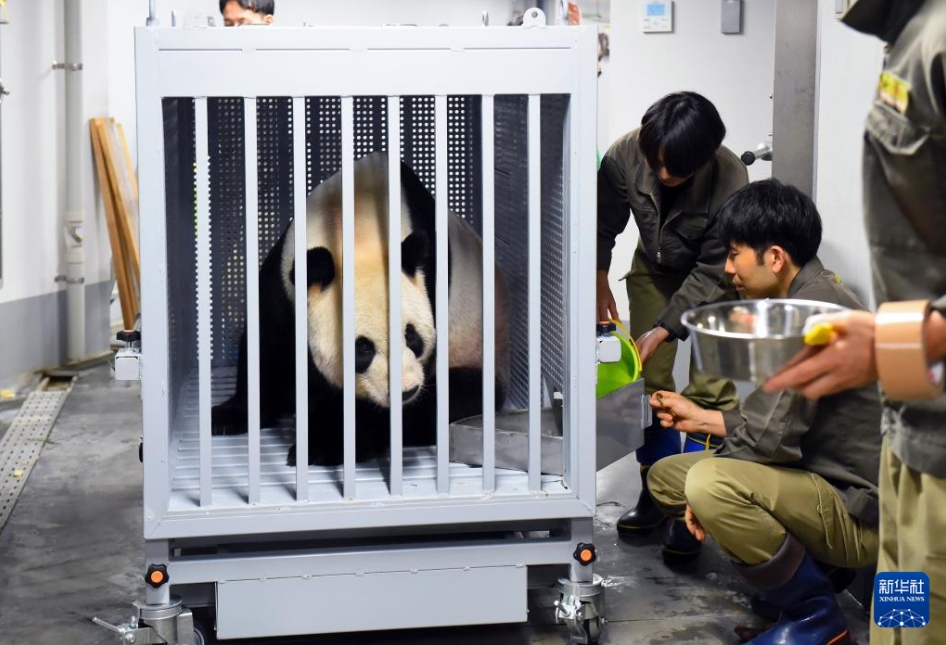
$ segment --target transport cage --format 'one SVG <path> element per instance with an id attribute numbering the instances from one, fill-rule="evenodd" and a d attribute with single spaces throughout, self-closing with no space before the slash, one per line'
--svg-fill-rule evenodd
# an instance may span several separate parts
<path id="1" fill-rule="evenodd" d="M 142 259 L 141 367 L 144 428 L 144 529 L 148 585 L 135 628 L 168 641 L 191 642 L 192 609 L 211 612 L 203 620 L 219 639 L 525 621 L 527 582 L 559 580 L 558 616 L 578 643 L 596 641 L 603 621 L 603 588 L 593 572 L 596 456 L 595 415 L 596 344 L 592 317 L 595 250 L 596 33 L 587 27 L 545 27 L 540 10 L 529 10 L 524 27 L 415 28 L 136 29 L 136 57 Z M 429 446 L 406 446 L 400 396 L 391 397 L 390 450 L 384 457 L 356 462 L 355 436 L 369 430 L 356 422 L 354 388 L 345 386 L 344 460 L 336 466 L 305 466 L 309 446 L 307 403 L 307 324 L 305 307 L 294 308 L 295 415 L 260 428 L 260 266 L 291 220 L 305 216 L 307 193 L 340 170 L 342 179 L 343 259 L 353 257 L 354 161 L 377 151 L 388 152 L 390 184 L 398 187 L 399 159 L 415 172 L 436 201 L 435 259 L 445 257 L 448 208 L 466 220 L 483 239 L 483 284 L 493 284 L 495 270 L 504 277 L 509 292 L 510 376 L 505 406 L 495 413 L 493 388 L 484 386 L 479 460 L 451 461 L 448 379 L 437 378 L 436 443 Z M 213 436 L 211 409 L 235 390 L 240 337 L 247 336 L 248 433 Z M 524 415 L 529 450 L 516 469 L 497 457 L 504 418 Z M 483 384 L 492 384 L 496 369 L 495 289 L 484 289 L 483 295 Z M 346 385 L 353 383 L 355 281 L 341 280 Z M 544 474 L 543 423 L 555 401 L 562 433 L 553 474 Z M 435 320 L 448 321 L 447 271 L 437 271 Z M 446 324 L 436 329 L 437 375 L 448 372 Z M 296 303 L 305 299 L 305 262 L 294 268 Z M 302 258 L 306 242 L 301 234 L 286 240 Z M 399 230 L 387 231 L 390 254 L 399 252 Z M 625 453 L 641 424 L 630 419 Z M 298 466 L 286 465 L 290 445 L 297 444 Z M 404 313 L 392 296 L 393 329 Z M 401 206 L 392 190 L 392 223 Z M 397 271 L 390 292 L 401 288 Z"/>

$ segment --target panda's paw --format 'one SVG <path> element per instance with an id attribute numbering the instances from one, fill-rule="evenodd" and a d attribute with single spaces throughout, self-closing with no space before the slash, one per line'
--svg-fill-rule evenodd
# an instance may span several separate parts
<path id="1" fill-rule="evenodd" d="M 218 436 L 237 435 L 247 433 L 246 416 L 245 412 L 238 410 L 227 402 L 217 406 L 212 409 L 212 435 Z"/>
<path id="2" fill-rule="evenodd" d="M 287 458 L 287 466 L 294 467 L 296 466 L 296 446 L 297 445 L 293 444 L 289 451 Z"/>

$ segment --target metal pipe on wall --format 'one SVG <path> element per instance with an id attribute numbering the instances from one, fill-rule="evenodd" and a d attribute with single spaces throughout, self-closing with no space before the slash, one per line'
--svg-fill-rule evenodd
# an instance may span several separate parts
<path id="1" fill-rule="evenodd" d="M 814 193 L 816 132 L 818 0 L 776 0 L 775 69 L 773 99 L 773 129 L 772 148 L 778 152 L 773 158 L 772 175 L 781 181 L 794 185 L 814 199 Z"/>
<path id="2" fill-rule="evenodd" d="M 67 355 L 69 360 L 76 360 L 85 356 L 85 253 L 83 243 L 84 214 L 82 200 L 83 135 L 85 131 L 82 107 L 83 88 L 82 84 L 81 43 L 81 0 L 64 0 L 64 45 L 66 62 L 62 66 L 65 72 L 65 149 L 67 188 L 65 221 L 66 245 L 67 323 Z"/>

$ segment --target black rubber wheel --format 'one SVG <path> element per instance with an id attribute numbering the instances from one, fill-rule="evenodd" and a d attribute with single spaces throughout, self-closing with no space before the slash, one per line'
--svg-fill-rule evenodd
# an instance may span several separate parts
<path id="1" fill-rule="evenodd" d="M 206 629 L 200 621 L 194 620 L 194 645 L 209 645 L 212 641 L 207 636 Z"/>
<path id="2" fill-rule="evenodd" d="M 583 628 L 589 643 L 593 644 L 598 643 L 602 633 L 602 625 L 600 617 L 594 617 L 596 618 L 588 619 L 583 621 Z"/>

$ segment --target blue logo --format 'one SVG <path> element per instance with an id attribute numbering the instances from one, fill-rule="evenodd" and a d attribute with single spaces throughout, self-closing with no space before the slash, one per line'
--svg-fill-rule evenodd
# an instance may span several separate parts
<path id="1" fill-rule="evenodd" d="M 875 576 L 873 603 L 873 614 L 875 623 L 882 628 L 921 628 L 926 626 L 930 619 L 930 601 L 929 578 L 927 574 L 919 572 L 882 572 Z"/>

